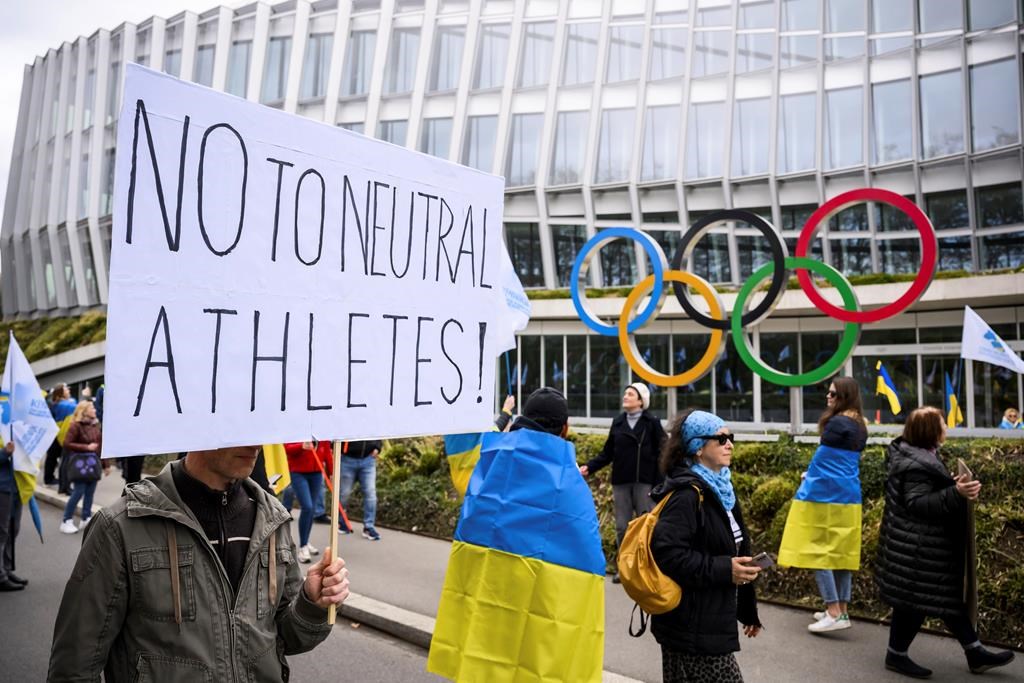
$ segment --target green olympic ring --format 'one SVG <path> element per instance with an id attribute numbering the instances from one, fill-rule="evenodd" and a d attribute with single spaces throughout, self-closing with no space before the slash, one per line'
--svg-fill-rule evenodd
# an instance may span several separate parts
<path id="1" fill-rule="evenodd" d="M 824 381 L 839 371 L 851 355 L 859 339 L 861 327 L 858 323 L 846 323 L 838 348 L 824 364 L 813 370 L 798 374 L 781 372 L 769 366 L 752 353 L 742 326 L 742 316 L 746 309 L 746 303 L 755 287 L 775 271 L 776 264 L 768 263 L 752 274 L 739 291 L 731 315 L 731 328 L 733 343 L 744 364 L 763 379 L 781 386 L 798 387 L 816 384 Z M 838 290 L 842 298 L 844 308 L 849 311 L 860 311 L 855 290 L 846 278 L 837 270 L 826 263 L 803 257 L 786 256 L 784 265 L 786 269 L 806 269 L 824 278 Z"/>

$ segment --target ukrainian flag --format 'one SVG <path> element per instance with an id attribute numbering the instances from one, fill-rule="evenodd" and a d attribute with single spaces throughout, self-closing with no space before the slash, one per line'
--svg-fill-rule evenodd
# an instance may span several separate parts
<path id="1" fill-rule="evenodd" d="M 901 404 L 897 394 L 895 384 L 889 374 L 880 360 L 876 363 L 876 369 L 878 373 L 876 384 L 876 395 L 881 395 L 887 398 L 889 403 L 891 414 L 898 415 L 901 411 Z"/>
<path id="2" fill-rule="evenodd" d="M 859 476 L 860 452 L 820 445 L 812 459 L 805 477 L 795 496 L 788 514 L 778 557 L 778 565 L 813 569 L 829 569 L 856 570 L 860 568 L 862 503 Z"/>
<path id="3" fill-rule="evenodd" d="M 453 484 L 461 499 L 465 495 L 472 473 L 480 457 L 481 445 L 483 433 L 467 433 L 468 434 L 445 435 L 444 441 L 448 464 Z"/>
<path id="4" fill-rule="evenodd" d="M 59 444 L 63 445 L 67 433 L 70 427 L 73 413 L 77 406 L 77 402 L 73 399 L 63 399 L 53 406 L 52 413 L 59 430 L 56 438 Z"/>
<path id="5" fill-rule="evenodd" d="M 947 416 L 947 427 L 952 428 L 964 422 L 964 419 L 948 373 L 945 373 L 945 408 Z"/>
<path id="6" fill-rule="evenodd" d="M 288 468 L 287 455 L 283 444 L 263 444 L 264 464 L 268 481 L 275 493 L 279 495 L 290 483 L 290 472 Z"/>
<path id="7" fill-rule="evenodd" d="M 454 680 L 519 682 L 601 681 L 604 638 L 604 578 L 605 567 L 593 498 L 577 467 L 574 445 L 553 435 L 527 430 L 519 430 L 509 433 L 494 432 L 483 435 L 479 462 L 470 480 L 450 556 L 427 665 L 428 671 Z"/>

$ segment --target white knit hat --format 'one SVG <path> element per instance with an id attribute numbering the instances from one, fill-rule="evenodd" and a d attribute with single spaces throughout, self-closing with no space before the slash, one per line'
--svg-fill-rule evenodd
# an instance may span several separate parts
<path id="1" fill-rule="evenodd" d="M 647 384 L 638 382 L 630 385 L 626 388 L 632 388 L 637 392 L 641 400 L 643 409 L 646 410 L 650 407 L 650 390 Z"/>

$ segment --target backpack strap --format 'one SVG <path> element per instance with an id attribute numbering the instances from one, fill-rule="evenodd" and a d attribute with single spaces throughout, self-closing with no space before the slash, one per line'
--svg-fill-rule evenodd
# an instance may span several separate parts
<path id="1" fill-rule="evenodd" d="M 631 615 L 628 631 L 630 636 L 637 638 L 641 637 L 646 631 L 649 619 L 649 615 L 640 608 L 639 604 L 635 603 Z M 637 611 L 639 611 L 640 617 L 640 626 L 638 631 L 634 631 L 634 621 Z"/>

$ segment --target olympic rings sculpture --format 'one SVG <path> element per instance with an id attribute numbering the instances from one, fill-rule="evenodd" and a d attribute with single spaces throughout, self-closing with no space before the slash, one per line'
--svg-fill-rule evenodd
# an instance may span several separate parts
<path id="1" fill-rule="evenodd" d="M 876 188 L 863 188 L 842 193 L 817 209 L 810 217 L 798 237 L 795 256 L 789 256 L 785 242 L 771 224 L 756 214 L 741 210 L 717 210 L 695 222 L 683 236 L 670 265 L 660 245 L 646 233 L 636 229 L 619 227 L 602 230 L 585 244 L 575 260 L 570 282 L 571 298 L 581 320 L 593 331 L 604 336 L 616 336 L 630 368 L 646 381 L 661 386 L 681 386 L 695 382 L 709 373 L 725 351 L 726 332 L 730 332 L 737 354 L 748 368 L 765 380 L 781 386 L 798 387 L 820 383 L 839 372 L 857 346 L 862 324 L 877 322 L 899 314 L 921 298 L 931 284 L 937 268 L 938 250 L 936 234 L 927 216 L 914 203 L 894 192 Z M 872 310 L 862 310 L 850 280 L 831 265 L 808 258 L 808 252 L 820 230 L 832 216 L 852 206 L 867 201 L 885 203 L 910 217 L 921 237 L 921 265 L 909 289 L 895 301 Z M 795 375 L 772 368 L 754 354 L 745 329 L 761 323 L 782 300 L 791 272 L 795 270 L 801 290 L 819 311 L 845 324 L 837 351 L 821 366 Z M 759 268 L 741 285 L 732 311 L 727 314 L 719 294 L 705 278 L 681 269 L 700 239 L 714 227 L 727 222 L 744 222 L 759 230 L 769 244 L 773 262 Z M 666 375 L 649 366 L 638 351 L 635 332 L 656 319 L 665 303 L 667 282 L 672 284 L 674 295 L 687 315 L 695 322 L 711 330 L 707 350 L 691 368 L 674 375 Z M 644 248 L 654 272 L 636 285 L 626 298 L 616 325 L 603 322 L 591 310 L 585 293 L 588 269 L 601 248 L 619 237 L 634 240 Z M 826 279 L 840 294 L 842 308 L 825 300 L 810 274 Z M 750 311 L 746 308 L 756 287 L 771 277 L 765 297 Z M 701 313 L 689 297 L 691 287 L 705 301 L 710 314 Z M 635 311 L 645 295 L 653 293 L 645 308 Z"/>

